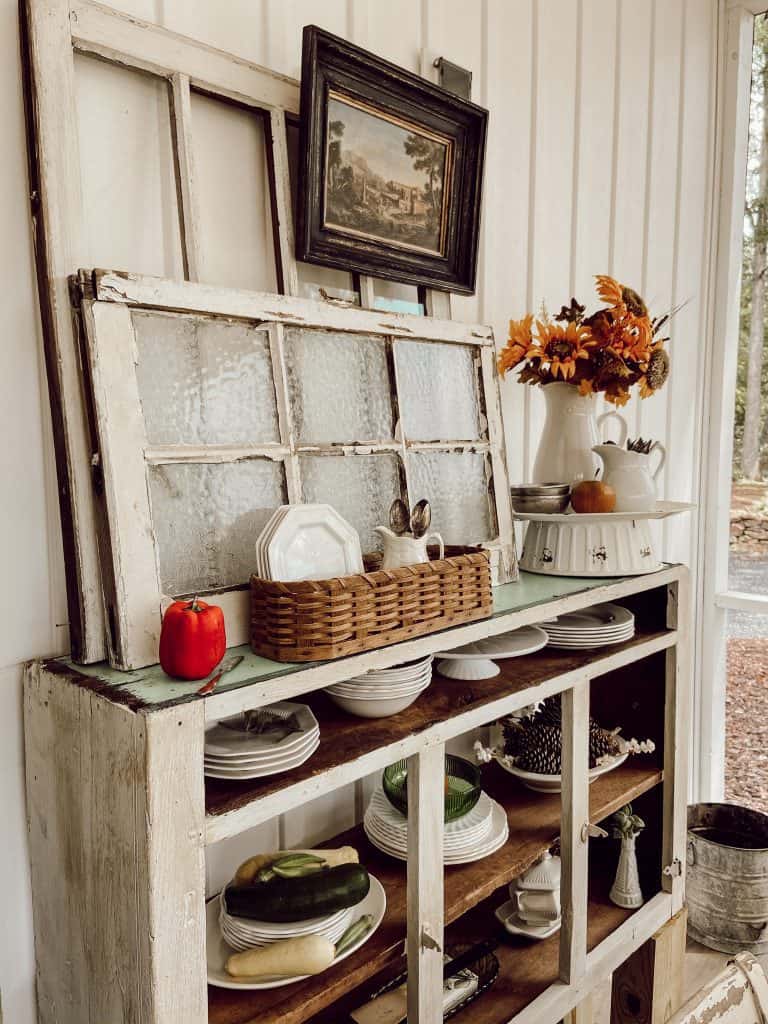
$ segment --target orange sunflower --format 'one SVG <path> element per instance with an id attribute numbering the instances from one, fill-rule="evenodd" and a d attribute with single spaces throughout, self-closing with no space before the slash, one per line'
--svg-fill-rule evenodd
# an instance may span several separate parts
<path id="1" fill-rule="evenodd" d="M 557 324 L 542 320 L 536 320 L 538 346 L 530 353 L 547 363 L 553 378 L 557 378 L 558 374 L 567 382 L 576 373 L 576 360 L 589 358 L 589 348 L 594 344 L 589 329 L 573 321 L 566 324 Z"/>
<path id="2" fill-rule="evenodd" d="M 533 315 L 529 315 L 520 320 L 509 320 L 509 335 L 507 343 L 498 356 L 498 369 L 503 379 L 506 372 L 512 369 L 528 356 L 534 346 L 532 334 Z"/>

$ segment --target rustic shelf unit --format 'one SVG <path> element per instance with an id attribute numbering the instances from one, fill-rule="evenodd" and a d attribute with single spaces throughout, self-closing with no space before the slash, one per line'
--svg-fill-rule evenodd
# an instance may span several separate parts
<path id="1" fill-rule="evenodd" d="M 156 666 L 130 673 L 61 660 L 30 663 L 25 678 L 26 759 L 40 1017 L 42 1024 L 264 1024 L 342 1021 L 348 1008 L 404 967 L 404 941 L 409 963 L 409 1016 L 420 1024 L 441 1021 L 442 949 L 458 941 L 498 934 L 492 915 L 503 887 L 560 837 L 563 862 L 563 926 L 558 936 L 534 946 L 499 939 L 500 978 L 494 987 L 456 1017 L 460 1024 L 555 1024 L 683 908 L 689 682 L 687 656 L 688 577 L 684 567 L 670 566 L 647 576 L 617 579 L 565 579 L 522 574 L 519 582 L 496 588 L 492 618 L 360 655 L 315 665 L 281 665 L 233 648 L 243 659 L 204 697 L 196 684 L 171 683 Z M 375 935 L 340 968 L 291 986 L 256 992 L 207 989 L 205 947 L 205 848 L 408 757 L 411 848 L 407 867 L 370 847 L 359 825 L 327 843 L 353 843 L 387 892 L 387 914 Z M 500 851 L 477 863 L 441 869 L 430 838 L 442 827 L 444 744 L 555 692 L 563 695 L 563 797 L 531 793 L 495 765 L 484 769 L 484 786 L 507 810 L 511 837 Z M 607 600 L 623 601 L 635 611 L 638 634 L 626 644 L 593 652 L 544 652 L 504 662 L 498 678 L 470 683 L 436 677 L 415 705 L 388 720 L 364 721 L 340 713 L 319 690 L 369 668 L 386 667 Z M 321 746 L 309 762 L 284 776 L 233 784 L 203 779 L 205 724 L 249 708 L 306 694 L 321 724 Z M 645 872 L 647 902 L 635 913 L 618 909 L 606 899 L 616 853 L 606 840 L 589 840 L 587 829 L 631 800 L 652 801 L 658 821 L 658 848 Z M 589 706 L 622 709 L 626 736 L 656 730 L 657 754 L 634 758 L 589 786 L 586 773 Z"/>

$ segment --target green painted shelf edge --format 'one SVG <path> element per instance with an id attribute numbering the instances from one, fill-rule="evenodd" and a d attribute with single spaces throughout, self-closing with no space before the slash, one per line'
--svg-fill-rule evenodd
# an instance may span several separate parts
<path id="1" fill-rule="evenodd" d="M 132 671 L 113 670 L 106 662 L 81 666 L 68 659 L 55 659 L 45 663 L 48 669 L 75 677 L 81 675 L 83 684 L 104 692 L 113 700 L 139 709 L 157 709 L 204 698 L 198 692 L 204 681 L 185 682 L 172 679 L 165 674 L 159 664 Z M 577 594 L 584 593 L 641 578 L 648 579 L 657 574 L 650 574 L 646 577 L 557 577 L 521 572 L 518 581 L 494 588 L 494 609 L 492 617 L 506 616 Z M 276 662 L 253 653 L 248 645 L 228 648 L 226 658 L 242 658 L 234 667 L 224 674 L 216 686 L 216 694 L 272 679 L 287 676 L 307 668 L 308 664 L 284 663 Z M 448 636 L 453 630 L 445 630 L 442 634 Z"/>

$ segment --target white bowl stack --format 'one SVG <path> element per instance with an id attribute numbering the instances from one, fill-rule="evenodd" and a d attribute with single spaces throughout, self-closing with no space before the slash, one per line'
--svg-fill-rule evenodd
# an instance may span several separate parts
<path id="1" fill-rule="evenodd" d="M 431 655 L 417 661 L 394 668 L 372 671 L 326 688 L 326 692 L 337 705 L 351 714 L 366 718 L 379 718 L 396 714 L 412 704 L 431 682 L 433 659 Z"/>
<path id="2" fill-rule="evenodd" d="M 227 944 L 238 952 L 268 945 L 276 941 L 314 934 L 324 936 L 335 944 L 339 940 L 351 923 L 355 907 L 350 907 L 327 916 L 289 923 L 275 923 L 248 919 L 231 915 L 226 910 L 224 892 L 221 892 L 219 922 L 222 935 Z"/>
<path id="3" fill-rule="evenodd" d="M 506 843 L 509 834 L 507 817 L 503 807 L 483 792 L 477 804 L 466 814 L 459 818 L 444 824 L 443 839 L 443 858 L 446 865 L 462 864 L 482 859 L 494 852 Z M 364 819 L 364 829 L 370 842 L 383 852 L 399 860 L 407 860 L 408 840 L 408 819 L 391 804 L 380 787 L 372 795 Z"/>

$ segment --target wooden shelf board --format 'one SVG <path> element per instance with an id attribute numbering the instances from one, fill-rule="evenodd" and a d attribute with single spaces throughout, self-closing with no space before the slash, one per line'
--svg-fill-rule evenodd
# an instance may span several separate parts
<path id="1" fill-rule="evenodd" d="M 258 992 L 240 992 L 209 987 L 209 1024 L 300 1024 L 366 980 L 402 955 L 406 929 L 406 865 L 386 856 L 369 844 L 360 825 L 329 841 L 328 846 L 350 844 L 358 849 L 362 863 L 384 884 L 388 902 L 384 922 L 369 942 L 337 968 L 295 985 Z M 445 917 L 447 925 L 466 914 L 527 868 L 556 839 L 560 831 L 560 796 L 532 793 L 496 765 L 489 765 L 483 772 L 483 788 L 507 809 L 511 838 L 501 850 L 479 862 L 445 869 Z M 636 757 L 596 780 L 590 788 L 590 819 L 597 822 L 661 782 L 663 773 L 645 757 Z"/>
<path id="2" fill-rule="evenodd" d="M 419 734 L 439 723 L 455 718 L 457 711 L 467 712 L 591 664 L 599 665 L 601 659 L 667 635 L 670 631 L 639 632 L 631 641 L 595 652 L 566 652 L 546 649 L 535 654 L 499 662 L 501 673 L 493 679 L 471 682 L 446 679 L 435 672 L 432 684 L 413 705 L 397 715 L 388 718 L 363 720 L 343 712 L 321 691 L 300 699 L 311 706 L 320 724 L 321 740 L 319 748 L 306 763 L 288 773 L 255 780 L 237 781 L 206 779 L 206 815 L 214 838 L 220 838 L 216 833 L 216 818 L 229 814 L 235 814 L 252 803 L 295 786 L 298 799 L 302 799 L 302 786 L 346 763 L 352 762 L 367 754 Z"/>

